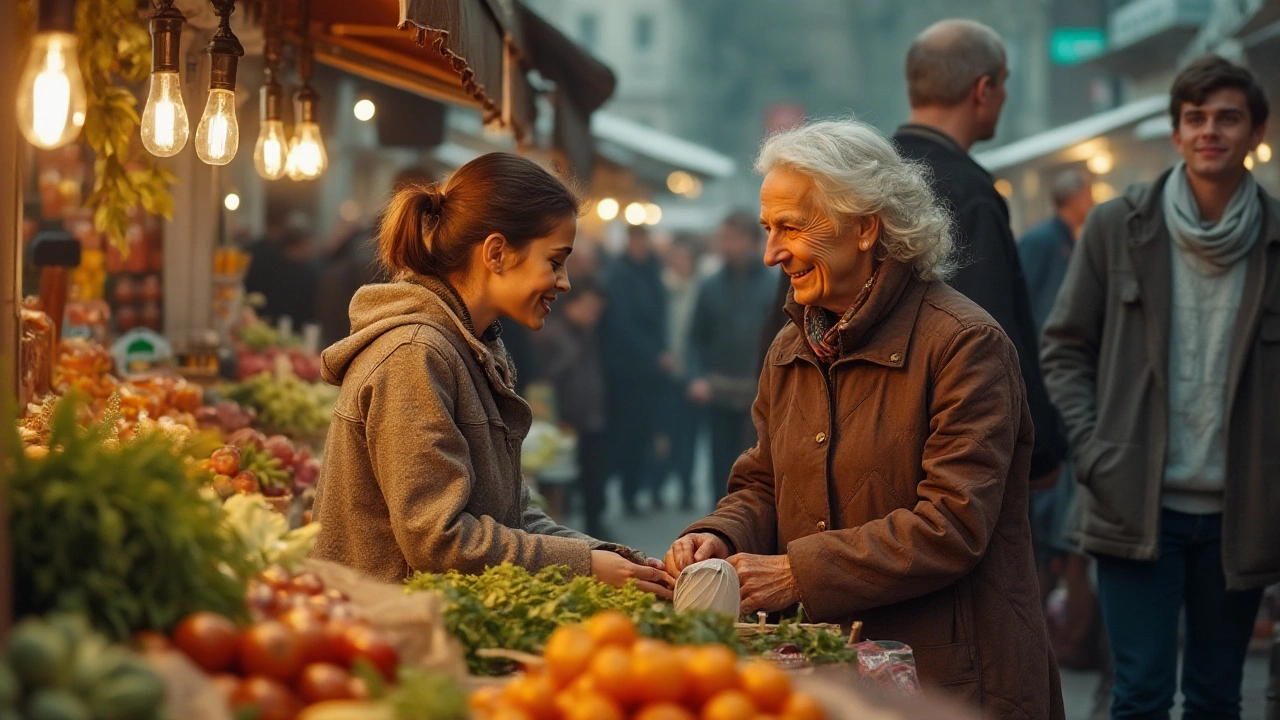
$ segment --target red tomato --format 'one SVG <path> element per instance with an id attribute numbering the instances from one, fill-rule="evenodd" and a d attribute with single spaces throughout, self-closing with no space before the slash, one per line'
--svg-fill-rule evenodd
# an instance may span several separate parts
<path id="1" fill-rule="evenodd" d="M 324 662 L 337 662 L 338 658 L 332 647 L 326 628 L 326 624 L 315 616 L 308 607 L 293 607 L 279 617 L 279 621 L 293 630 L 298 637 L 301 644 L 304 664 Z"/>
<path id="2" fill-rule="evenodd" d="M 238 714 L 241 708 L 252 707 L 258 709 L 257 720 L 294 720 L 301 707 L 299 701 L 287 687 L 278 681 L 264 677 L 250 677 L 241 683 L 231 698 L 232 709 Z"/>
<path id="3" fill-rule="evenodd" d="M 369 661 L 389 681 L 394 680 L 397 667 L 399 663 L 398 653 L 386 640 L 382 634 L 365 624 L 356 624 L 348 627 L 344 634 L 344 639 L 337 645 L 344 663 L 349 667 L 358 659 L 363 658 Z"/>
<path id="4" fill-rule="evenodd" d="M 251 580 L 248 585 L 246 595 L 246 604 L 255 620 L 260 620 L 273 615 L 276 610 L 275 590 L 263 581 Z"/>
<path id="5" fill-rule="evenodd" d="M 300 638 L 292 629 L 278 621 L 266 620 L 253 625 L 241 636 L 239 646 L 239 661 L 241 670 L 248 675 L 261 675 L 288 682 L 297 676 L 303 664 L 303 648 Z"/>
<path id="6" fill-rule="evenodd" d="M 320 577 L 314 573 L 310 572 L 301 572 L 292 579 L 292 589 L 296 592 L 307 595 L 317 595 L 324 592 L 325 588 L 324 584 Z"/>
<path id="7" fill-rule="evenodd" d="M 297 688 L 302 699 L 308 704 L 331 700 L 357 699 L 352 686 L 353 676 L 345 669 L 330 663 L 314 663 L 306 666 L 302 672 Z"/>
<path id="8" fill-rule="evenodd" d="M 218 673 L 230 669 L 236 658 L 238 637 L 238 632 L 234 623 L 226 617 L 210 612 L 196 612 L 183 619 L 174 630 L 173 638 L 174 644 L 204 670 L 209 673 Z"/>
<path id="9" fill-rule="evenodd" d="M 273 565 L 266 568 L 259 573 L 258 578 L 276 590 L 289 588 L 292 580 L 292 575 L 285 567 L 278 565 Z"/>
<path id="10" fill-rule="evenodd" d="M 316 618 L 322 621 L 327 621 L 331 610 L 335 603 L 327 594 L 319 594 L 306 597 L 306 608 L 311 611 Z"/>

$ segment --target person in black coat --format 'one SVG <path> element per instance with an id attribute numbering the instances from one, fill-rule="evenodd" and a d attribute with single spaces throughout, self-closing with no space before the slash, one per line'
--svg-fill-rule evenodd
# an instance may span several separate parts
<path id="1" fill-rule="evenodd" d="M 601 328 L 601 338 L 609 412 L 608 424 L 615 469 L 621 475 L 624 505 L 629 515 L 635 513 L 637 496 L 641 490 L 654 489 L 653 459 L 657 420 L 663 398 L 664 375 L 673 365 L 673 358 L 667 350 L 666 292 L 661 275 L 661 263 L 653 252 L 647 229 L 641 226 L 629 227 L 626 251 L 608 269 L 604 284 L 608 302 Z"/>
<path id="2" fill-rule="evenodd" d="M 907 78 L 912 110 L 909 122 L 898 130 L 894 138 L 903 156 L 931 167 L 934 190 L 953 213 L 961 266 L 949 284 L 982 306 L 1003 328 L 1017 350 L 1035 429 L 1035 442 L 1031 468 L 1032 484 L 1040 488 L 1055 485 L 1067 447 L 1062 424 L 1045 388 L 1039 362 L 1038 340 L 1025 281 L 1004 198 L 995 189 L 991 175 L 968 155 L 975 142 L 992 138 L 1006 97 L 1007 64 L 1002 40 L 990 27 L 968 20 L 946 20 L 929 27 L 914 40 L 907 57 Z"/>

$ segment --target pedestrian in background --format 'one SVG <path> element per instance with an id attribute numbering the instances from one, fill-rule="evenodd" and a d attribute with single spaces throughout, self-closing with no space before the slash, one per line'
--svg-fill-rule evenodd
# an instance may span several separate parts
<path id="1" fill-rule="evenodd" d="M 1059 664 L 1066 667 L 1091 670 L 1106 666 L 1105 633 L 1095 592 L 1090 579 L 1092 561 L 1068 538 L 1068 525 L 1076 494 L 1073 467 L 1066 461 L 1059 481 L 1053 488 L 1031 491 L 1030 522 L 1043 603 L 1062 582 L 1065 586 L 1066 598 L 1063 615 L 1055 622 L 1050 615 L 1050 635 Z M 1050 193 L 1055 211 L 1053 216 L 1029 230 L 1017 244 L 1026 278 L 1034 325 L 1039 338 L 1056 298 L 1078 237 L 1094 202 L 1092 176 L 1079 167 L 1058 172 L 1050 181 Z"/>
<path id="2" fill-rule="evenodd" d="M 1181 682 L 1185 718 L 1240 717 L 1243 666 L 1263 587 L 1280 579 L 1280 494 L 1277 490 L 1280 444 L 1280 203 L 1261 189 L 1243 163 L 1264 137 L 1269 109 L 1264 93 L 1249 71 L 1214 55 L 1193 62 L 1176 77 L 1170 95 L 1173 144 L 1183 159 L 1153 182 L 1098 207 L 1089 218 L 1046 326 L 1043 357 L 1048 387 L 1068 427 L 1083 504 L 1080 545 L 1097 559 L 1099 592 L 1114 663 L 1113 718 L 1168 717 L 1177 687 L 1179 632 L 1185 616 Z"/>
<path id="3" fill-rule="evenodd" d="M 674 237 L 665 254 L 663 280 L 666 289 L 668 317 L 667 340 L 672 362 L 664 388 L 664 403 L 660 425 L 660 438 L 664 456 L 659 475 L 659 492 L 664 481 L 674 474 L 680 490 L 681 507 L 686 510 L 692 507 L 693 491 L 694 451 L 701 426 L 699 409 L 690 402 L 687 395 L 691 327 L 699 290 L 698 264 L 700 253 L 700 238 L 680 233 Z"/>
<path id="4" fill-rule="evenodd" d="M 723 221 L 717 234 L 717 247 L 723 261 L 722 267 L 701 285 L 691 328 L 688 395 L 691 401 L 706 408 L 705 416 L 711 440 L 713 497 L 717 502 L 724 497 L 731 469 L 738 456 L 756 441 L 748 435 L 751 405 L 756 396 L 761 367 L 758 358 L 758 344 L 767 318 L 773 312 L 777 272 L 761 263 L 763 234 L 757 216 L 743 212 L 734 212 Z"/>
<path id="5" fill-rule="evenodd" d="M 557 307 L 547 318 L 542 331 L 531 335 L 537 370 L 536 379 L 546 382 L 553 388 L 558 422 L 572 428 L 576 437 L 576 458 L 579 472 L 575 488 L 582 502 L 585 533 L 593 537 L 608 540 L 601 523 L 605 497 L 605 486 L 609 473 L 606 437 L 607 415 L 604 373 L 597 328 L 606 305 L 605 295 L 592 277 L 573 278 L 570 291 L 561 297 Z"/>
<path id="6" fill-rule="evenodd" d="M 908 123 L 900 128 L 894 138 L 904 156 L 922 162 L 931 169 L 932 187 L 954 215 L 960 268 L 948 282 L 992 315 L 1015 344 L 1035 428 L 1035 446 L 1031 467 L 1032 487 L 1051 487 L 1056 481 L 1067 449 L 1059 418 L 1046 392 L 1038 359 L 1038 336 L 1032 320 L 1031 305 L 1010 222 L 1008 207 L 994 187 L 992 176 L 972 159 L 968 151 L 976 142 L 993 138 L 1006 96 L 1007 63 L 1003 41 L 991 28 L 970 20 L 944 20 L 924 30 L 913 42 L 907 55 L 906 70 L 911 112 Z"/>
<path id="7" fill-rule="evenodd" d="M 615 469 L 621 476 L 624 508 L 628 515 L 636 514 L 638 496 L 643 490 L 654 490 L 654 448 L 658 417 L 663 397 L 660 389 L 674 361 L 667 350 L 666 290 L 663 285 L 661 262 L 654 252 L 648 230 L 642 226 L 633 226 L 628 229 L 628 239 L 624 253 L 613 262 L 606 275 L 608 298 L 601 334 L 609 412 L 609 430 Z"/>

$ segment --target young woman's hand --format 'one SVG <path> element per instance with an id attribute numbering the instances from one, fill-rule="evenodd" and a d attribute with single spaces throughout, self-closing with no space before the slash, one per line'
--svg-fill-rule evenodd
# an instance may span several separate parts
<path id="1" fill-rule="evenodd" d="M 674 585 L 674 581 L 659 562 L 648 564 L 637 564 L 612 551 L 604 550 L 592 550 L 592 575 L 611 586 L 622 587 L 628 580 L 635 579 L 640 590 L 652 593 L 664 599 L 671 599 Z"/>

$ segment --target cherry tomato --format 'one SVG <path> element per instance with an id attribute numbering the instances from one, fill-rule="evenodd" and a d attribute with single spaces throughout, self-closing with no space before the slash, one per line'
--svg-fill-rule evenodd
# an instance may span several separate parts
<path id="1" fill-rule="evenodd" d="M 333 650 L 325 623 L 319 619 L 306 607 L 295 607 L 288 610 L 279 617 L 279 621 L 293 630 L 301 643 L 304 664 L 326 662 L 336 662 L 340 660 Z"/>
<path id="2" fill-rule="evenodd" d="M 308 704 L 331 700 L 357 699 L 352 684 L 353 676 L 345 669 L 330 663 L 311 663 L 304 668 L 297 685 L 298 692 L 304 701 Z"/>
<path id="3" fill-rule="evenodd" d="M 209 673 L 219 673 L 230 669 L 236 658 L 237 652 L 238 632 L 234 623 L 225 617 L 215 613 L 202 611 L 191 614 L 179 623 L 174 632 L 173 637 L 174 644 L 204 670 Z"/>
<path id="4" fill-rule="evenodd" d="M 323 593 L 325 589 L 324 583 L 320 577 L 314 573 L 310 572 L 301 572 L 292 579 L 292 588 L 295 592 L 307 595 L 317 595 Z"/>
<path id="5" fill-rule="evenodd" d="M 266 620 L 253 625 L 240 637 L 239 650 L 240 669 L 249 675 L 261 675 L 288 682 L 298 675 L 303 663 L 303 647 L 298 635 L 289 627 L 278 621 Z"/>
<path id="6" fill-rule="evenodd" d="M 240 449 L 232 445 L 228 445 L 213 452 L 210 458 L 210 463 L 216 474 L 231 476 L 235 476 L 240 472 L 241 454 Z"/>
<path id="7" fill-rule="evenodd" d="M 259 573 L 258 579 L 277 590 L 289 588 L 292 580 L 292 575 L 285 567 L 278 565 L 273 565 L 266 568 Z"/>
<path id="8" fill-rule="evenodd" d="M 337 647 L 343 661 L 349 668 L 358 658 L 364 658 L 374 665 L 386 679 L 393 680 L 399 661 L 397 652 L 379 632 L 365 624 L 353 624 L 348 627 Z"/>
<path id="9" fill-rule="evenodd" d="M 246 603 L 255 620 L 261 620 L 274 614 L 276 610 L 276 599 L 275 590 L 263 581 L 251 580 L 248 585 L 246 595 Z"/>
<path id="10" fill-rule="evenodd" d="M 258 709 L 257 720 L 293 720 L 301 708 L 300 702 L 287 687 L 278 681 L 270 678 L 255 676 L 244 680 L 231 697 L 232 710 L 239 712 L 241 708 L 252 707 Z"/>
<path id="11" fill-rule="evenodd" d="M 331 608 L 336 604 L 327 594 L 318 594 L 316 595 L 307 596 L 305 606 L 318 619 L 322 621 L 328 620 Z"/>

